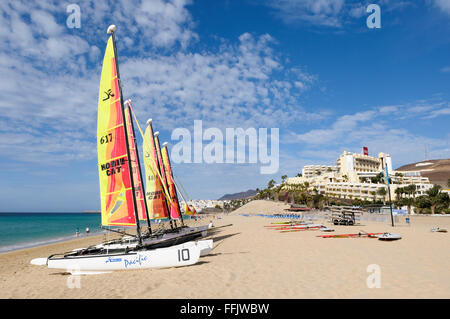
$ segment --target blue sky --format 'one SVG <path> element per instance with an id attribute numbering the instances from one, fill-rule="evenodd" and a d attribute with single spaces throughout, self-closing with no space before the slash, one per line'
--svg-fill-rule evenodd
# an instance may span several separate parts
<path id="1" fill-rule="evenodd" d="M 426 0 L 420 1 L 276 0 L 208 1 L 204 0 L 100 1 L 3 1 L 0 5 L 0 113 L 0 211 L 79 211 L 100 208 L 96 150 L 97 103 L 101 64 L 107 38 L 106 30 L 109 24 L 117 24 L 117 42 L 124 97 L 131 98 L 140 124 L 152 117 L 155 130 L 161 131 L 161 142 L 168 141 L 170 149 L 178 141 L 170 139 L 174 128 L 186 128 L 192 132 L 194 120 L 203 120 L 203 128 L 280 128 L 280 169 L 275 175 L 260 174 L 260 164 L 240 164 L 174 163 L 174 171 L 191 198 L 218 198 L 224 194 L 265 186 L 272 177 L 279 182 L 281 175 L 295 176 L 307 164 L 333 164 L 343 150 L 358 152 L 366 145 L 373 156 L 383 151 L 392 155 L 394 167 L 425 159 L 425 147 L 430 159 L 450 157 L 450 95 L 450 0 Z M 367 7 L 372 2 L 381 7 L 381 29 L 369 29 L 366 24 Z M 81 27 L 71 29 L 66 26 L 67 6 L 72 2 L 80 7 Z"/>

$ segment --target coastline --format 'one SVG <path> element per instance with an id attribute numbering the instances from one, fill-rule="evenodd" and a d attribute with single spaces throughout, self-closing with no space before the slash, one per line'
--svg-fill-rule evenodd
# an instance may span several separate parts
<path id="1" fill-rule="evenodd" d="M 107 232 L 104 230 L 98 230 L 100 231 L 91 232 L 90 235 L 82 234 L 78 237 L 75 235 L 70 235 L 59 237 L 44 239 L 38 241 L 28 242 L 19 243 L 6 246 L 0 247 L 0 255 L 5 253 L 12 252 L 20 250 L 33 248 L 38 247 L 45 246 L 53 244 L 62 243 L 79 239 L 84 239 L 90 237 L 99 236 Z"/>
<path id="2" fill-rule="evenodd" d="M 116 238 L 111 236 L 116 233 L 112 232 L 109 232 L 106 230 L 99 227 L 90 227 L 90 234 L 86 235 L 84 228 L 80 229 L 80 233 L 79 238 L 73 233 L 55 235 L 48 237 L 44 237 L 33 240 L 22 241 L 11 243 L 4 246 L 0 246 L 0 254 L 25 249 L 42 246 L 69 241 L 95 236 L 97 235 L 108 234 L 107 238 Z M 152 223 L 152 225 L 155 229 L 164 225 L 168 226 L 168 220 L 163 220 L 159 223 Z M 130 233 L 134 233 L 135 229 L 131 227 L 125 231 Z M 190 223 L 191 217 L 189 216 L 184 217 L 186 223 Z M 96 215 L 93 213 L 76 213 L 79 214 Z M 40 213 L 24 213 L 27 214 L 42 214 Z M 141 225 L 142 229 L 146 225 Z M 44 213 L 47 214 L 54 214 L 52 213 Z"/>

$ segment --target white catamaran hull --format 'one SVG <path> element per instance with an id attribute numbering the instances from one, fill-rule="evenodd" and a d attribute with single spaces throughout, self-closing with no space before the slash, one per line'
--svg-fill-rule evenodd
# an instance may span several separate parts
<path id="1" fill-rule="evenodd" d="M 203 240 L 195 242 L 197 246 L 200 250 L 200 257 L 205 256 L 209 254 L 213 248 L 213 240 L 211 239 L 207 240 Z"/>
<path id="2" fill-rule="evenodd" d="M 199 248 L 200 252 L 200 257 L 205 256 L 209 254 L 213 248 L 213 241 L 214 240 L 211 239 L 207 240 L 202 240 L 194 242 L 197 247 Z M 48 258 L 36 258 L 32 260 L 29 263 L 34 265 L 41 266 L 47 265 Z M 115 244 L 111 249 L 123 249 L 128 247 L 120 244 Z M 192 244 L 192 242 L 187 242 L 189 243 L 184 243 L 176 246 L 179 247 L 185 248 L 184 244 L 188 246 L 185 247 L 190 247 Z M 135 248 L 136 244 L 132 244 L 127 246 L 130 248 L 131 249 Z M 87 248 L 80 248 L 72 250 L 74 252 L 86 249 Z M 98 245 L 95 247 L 100 248 L 101 245 Z M 168 248 L 172 248 L 174 247 L 170 247 Z"/>
<path id="3" fill-rule="evenodd" d="M 206 237 L 208 234 L 208 230 L 213 227 L 212 222 L 210 224 L 198 227 L 188 227 L 184 229 L 177 233 L 168 233 L 164 234 L 160 237 L 156 238 L 144 239 L 144 244 L 147 245 L 155 244 L 170 240 L 174 240 L 190 234 L 198 233 L 200 237 L 200 231 L 201 233 L 201 237 Z M 109 250 L 118 250 L 127 248 L 131 249 L 136 247 L 138 243 L 135 237 L 128 236 L 119 241 L 115 240 L 110 242 L 106 242 L 95 246 L 97 248 L 101 248 Z M 192 241 L 191 239 L 187 241 Z"/>
<path id="4" fill-rule="evenodd" d="M 116 250 L 124 249 L 128 247 L 129 249 L 133 249 L 137 246 L 137 242 L 132 242 L 130 243 L 125 243 L 105 244 L 101 244 L 94 246 L 97 248 Z M 210 239 L 209 240 L 205 240 L 195 241 L 195 243 L 200 249 L 200 257 L 205 256 L 209 254 L 213 247 L 213 241 L 214 240 Z M 80 249 L 77 249 L 73 251 L 76 251 Z"/>
<path id="5" fill-rule="evenodd" d="M 198 262 L 200 255 L 200 247 L 194 242 L 190 242 L 179 245 L 151 250 L 135 251 L 124 253 L 105 255 L 94 255 L 76 256 L 57 258 L 49 258 L 47 261 L 48 268 L 57 269 L 63 269 L 73 274 L 82 274 L 108 272 L 118 270 L 135 269 L 158 268 L 176 267 L 192 265 Z"/>

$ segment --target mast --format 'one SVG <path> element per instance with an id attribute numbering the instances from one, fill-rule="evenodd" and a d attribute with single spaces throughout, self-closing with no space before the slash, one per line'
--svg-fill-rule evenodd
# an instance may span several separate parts
<path id="1" fill-rule="evenodd" d="M 164 195 L 164 187 L 163 182 L 165 185 L 165 182 L 162 177 L 163 172 L 161 172 L 162 168 L 160 166 L 158 155 L 159 146 L 159 142 L 156 146 L 155 140 L 153 136 L 150 136 L 151 139 L 153 139 L 153 143 L 155 147 L 156 157 L 155 155 L 156 168 L 158 171 L 160 173 L 155 175 L 159 175 L 162 189 L 164 206 L 165 205 L 167 210 L 167 214 L 169 221 L 171 229 L 174 230 L 174 226 L 173 222 L 174 222 L 171 217 L 170 210 L 167 201 L 166 195 Z M 148 119 L 147 123 L 150 128 L 150 134 L 153 134 L 152 119 Z M 156 133 L 154 135 L 158 136 L 156 134 Z M 175 222 L 175 226 L 176 228 L 176 224 Z M 157 178 L 157 176 L 154 177 Z"/>
<path id="2" fill-rule="evenodd" d="M 131 185 L 133 196 L 133 203 L 137 234 L 139 245 L 142 245 L 142 238 L 141 234 L 140 227 L 138 212 L 138 208 L 136 200 L 136 194 L 133 177 L 132 170 L 130 153 L 128 139 L 128 135 L 125 122 L 125 117 L 123 97 L 119 70 L 117 50 L 115 40 L 115 34 L 116 26 L 112 25 L 108 27 L 107 33 L 112 35 L 112 41 L 114 52 L 114 57 L 119 89 L 120 96 L 121 110 L 124 126 L 124 131 L 128 162 L 128 166 L 130 175 Z"/>
<path id="3" fill-rule="evenodd" d="M 159 140 L 159 131 L 158 131 L 154 133 L 154 137 L 156 150 L 157 152 L 158 160 L 160 163 L 159 167 L 160 173 L 162 177 L 162 183 L 164 183 L 166 190 L 167 188 L 169 199 L 171 199 L 169 188 L 166 175 L 164 170 L 164 166 L 162 161 L 162 157 L 160 145 Z M 171 211 L 171 209 L 168 210 L 168 215 L 170 219 L 171 223 L 172 222 Z M 177 227 L 176 220 L 173 220 L 174 224 L 177 229 Z M 168 205 L 167 201 L 167 197 L 166 200 L 166 204 Z M 173 204 L 171 200 L 171 202 L 171 207 Z"/>
<path id="4" fill-rule="evenodd" d="M 140 166 L 140 160 L 139 155 L 136 138 L 134 132 L 135 132 L 134 125 L 131 112 L 131 100 L 129 99 L 125 102 L 128 106 L 129 110 L 129 116 L 131 125 L 131 129 L 132 129 L 136 155 L 137 166 L 139 174 L 139 178 L 140 178 L 144 204 L 145 208 L 145 212 L 147 221 L 149 235 L 151 235 L 152 234 L 150 218 L 149 217 L 147 202 L 145 198 L 145 190 L 142 173 Z"/>
<path id="5" fill-rule="evenodd" d="M 174 194 L 176 198 L 173 200 L 176 200 L 176 204 L 179 212 L 182 225 L 184 226 L 184 222 L 179 204 L 179 201 L 177 197 L 177 191 L 173 175 L 170 158 L 167 146 L 168 142 L 164 142 L 162 147 L 166 149 L 167 162 L 168 166 L 168 173 L 172 176 L 170 176 L 172 180 L 174 190 Z"/>
<path id="6" fill-rule="evenodd" d="M 175 184 L 183 199 L 188 207 L 190 206 L 188 205 L 186 200 L 184 196 L 185 194 L 186 196 L 189 201 L 191 201 L 186 191 L 181 183 L 181 182 L 178 178 L 178 185 L 177 183 Z M 192 203 L 193 213 L 195 212 L 196 213 L 194 205 Z M 179 183 L 181 187 L 184 192 L 184 195 L 183 194 L 183 193 L 179 187 L 178 186 Z M 174 177 L 175 179 L 175 176 Z"/>
<path id="7" fill-rule="evenodd" d="M 176 188 L 180 194 L 185 203 L 185 206 L 188 206 L 187 202 L 188 204 L 188 202 L 184 196 L 181 190 L 175 182 L 175 178 L 174 180 L 174 184 Z M 185 213 L 186 215 L 186 210 Z"/>
<path id="8" fill-rule="evenodd" d="M 385 181 L 387 185 L 388 192 L 389 198 L 390 206 L 391 222 L 393 228 L 394 226 L 394 221 L 393 216 L 392 203 L 390 189 L 389 177 L 388 172 L 388 166 L 386 163 L 385 170 Z"/>

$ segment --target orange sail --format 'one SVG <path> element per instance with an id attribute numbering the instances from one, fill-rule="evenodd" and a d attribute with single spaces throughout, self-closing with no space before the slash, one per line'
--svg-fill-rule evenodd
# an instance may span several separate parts
<path id="1" fill-rule="evenodd" d="M 120 92 L 116 66 L 116 60 L 112 36 L 108 40 L 103 63 L 99 94 L 98 109 L 97 143 L 98 149 L 98 163 L 100 186 L 102 221 L 102 225 L 109 226 L 132 226 L 136 225 L 136 220 L 134 212 L 134 203 L 127 147 Z"/>
<path id="2" fill-rule="evenodd" d="M 174 181 L 167 147 L 165 143 L 161 151 L 162 160 L 165 172 L 168 188 L 172 203 L 171 208 L 171 217 L 175 219 L 180 217 L 181 213 L 177 194 L 176 187 Z"/>
<path id="3" fill-rule="evenodd" d="M 187 203 L 185 203 L 184 208 L 184 214 L 187 215 L 196 215 L 198 214 L 197 211 L 196 211 L 194 206 L 192 204 L 192 210 Z"/>
<path id="4" fill-rule="evenodd" d="M 164 164 L 162 160 L 161 150 L 158 136 L 160 132 L 156 132 L 155 135 L 154 139 L 156 150 L 158 162 L 159 164 L 162 181 L 165 185 L 165 189 L 169 189 L 169 186 L 166 171 L 164 167 Z M 174 202 L 173 203 L 172 198 L 168 198 L 168 204 L 170 208 L 170 215 L 172 219 L 176 219 L 179 218 Z"/>
<path id="5" fill-rule="evenodd" d="M 153 130 L 150 120 L 144 134 L 144 146 L 143 144 L 146 181 L 146 193 L 145 197 L 147 202 L 148 212 L 150 216 L 150 219 L 168 218 L 168 213 L 167 206 L 163 188 L 159 174 L 159 165 L 155 143 L 153 137 Z"/>
<path id="6" fill-rule="evenodd" d="M 133 127 L 131 121 L 132 121 L 131 112 L 131 102 L 128 100 L 126 103 L 128 107 L 125 110 L 125 114 L 126 124 L 128 136 L 128 141 L 133 178 L 136 199 L 139 219 L 142 220 L 147 220 L 146 207 L 144 200 L 144 190 L 140 175 L 140 165 L 138 159 L 135 140 Z"/>
<path id="7" fill-rule="evenodd" d="M 189 207 L 185 201 L 184 206 L 184 214 L 187 215 L 192 215 L 192 213 Z"/>

